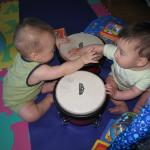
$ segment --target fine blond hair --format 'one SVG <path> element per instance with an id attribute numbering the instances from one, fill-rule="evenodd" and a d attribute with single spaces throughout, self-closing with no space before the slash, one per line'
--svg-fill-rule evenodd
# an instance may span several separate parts
<path id="1" fill-rule="evenodd" d="M 18 51 L 23 56 L 27 56 L 32 52 L 40 52 L 40 51 L 42 48 L 41 42 L 39 42 L 43 39 L 41 39 L 41 35 L 44 33 L 48 33 L 49 34 L 55 39 L 54 31 L 53 31 L 52 27 L 51 27 L 46 23 L 38 19 L 34 18 L 27 18 L 23 20 L 23 22 L 17 25 L 16 30 L 14 34 L 14 42 L 15 46 Z"/>

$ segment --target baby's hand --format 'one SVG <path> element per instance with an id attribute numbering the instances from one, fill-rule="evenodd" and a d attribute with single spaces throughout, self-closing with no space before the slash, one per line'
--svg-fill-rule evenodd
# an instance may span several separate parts
<path id="1" fill-rule="evenodd" d="M 95 59 L 99 56 L 98 55 L 95 51 L 92 50 L 94 49 L 92 49 L 90 50 L 86 53 L 81 56 L 80 58 L 83 62 L 84 64 L 93 63 L 97 63 L 99 62 Z"/>
<path id="2" fill-rule="evenodd" d="M 118 89 L 112 85 L 108 83 L 104 86 L 106 87 L 106 92 L 111 98 L 115 99 L 116 95 L 118 91 Z"/>
<path id="3" fill-rule="evenodd" d="M 81 52 L 81 48 L 74 48 L 70 50 L 68 54 L 69 54 L 70 57 L 77 56 L 81 56 L 82 55 Z"/>
<path id="4" fill-rule="evenodd" d="M 118 87 L 117 84 L 111 75 L 109 75 L 106 80 L 106 87 L 109 86 L 113 87 L 111 88 L 116 88 L 117 91 Z"/>
<path id="5" fill-rule="evenodd" d="M 100 45 L 95 44 L 91 44 L 91 45 L 84 46 L 80 51 L 83 53 L 84 53 L 90 50 L 90 49 L 94 49 L 92 50 L 99 54 L 101 54 L 103 49 L 103 45 L 98 44 Z"/>
<path id="6" fill-rule="evenodd" d="M 92 49 L 93 52 L 96 52 L 94 53 L 98 56 L 93 59 L 96 61 L 98 61 L 103 55 L 99 52 L 100 46 L 101 45 L 97 45 L 93 44 L 94 45 L 89 45 L 85 46 L 82 48 L 75 48 L 69 51 L 69 53 L 70 57 L 75 56 L 80 56 L 86 53 Z"/>

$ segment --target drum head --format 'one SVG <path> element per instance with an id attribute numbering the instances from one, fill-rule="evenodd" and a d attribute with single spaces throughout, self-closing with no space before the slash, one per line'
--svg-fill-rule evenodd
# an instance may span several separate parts
<path id="1" fill-rule="evenodd" d="M 64 60 L 73 60 L 78 58 L 80 56 L 74 56 L 70 57 L 69 52 L 70 50 L 80 48 L 88 45 L 95 44 L 104 44 L 102 40 L 99 38 L 95 36 L 90 34 L 84 33 L 80 32 L 82 33 L 79 33 L 73 34 L 67 37 L 71 40 L 70 41 L 69 43 L 62 44 L 60 47 L 59 52 L 61 56 Z"/>
<path id="2" fill-rule="evenodd" d="M 96 75 L 92 73 L 85 71 L 78 71 L 74 73 L 66 76 L 61 79 L 58 83 L 56 87 L 55 95 L 57 103 L 62 109 L 71 114 L 78 115 L 78 116 L 87 115 L 96 111 L 100 109 L 100 108 L 104 102 L 105 98 L 105 89 L 103 81 Z"/>

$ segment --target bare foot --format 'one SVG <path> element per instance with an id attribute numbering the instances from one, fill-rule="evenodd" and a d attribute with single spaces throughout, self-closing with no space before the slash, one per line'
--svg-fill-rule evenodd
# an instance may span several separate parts
<path id="1" fill-rule="evenodd" d="M 106 84 L 109 84 L 114 88 L 118 89 L 117 83 L 115 81 L 112 76 L 108 76 L 106 80 Z"/>
<path id="2" fill-rule="evenodd" d="M 42 91 L 40 92 L 45 93 L 53 92 L 55 86 L 57 82 L 58 81 L 51 81 L 53 82 L 48 82 L 43 85 L 42 90 Z"/>
<path id="3" fill-rule="evenodd" d="M 109 111 L 114 114 L 119 114 L 130 111 L 128 109 L 128 108 L 127 104 L 125 102 L 117 100 L 111 100 L 116 106 L 114 108 L 110 108 Z"/>
<path id="4" fill-rule="evenodd" d="M 51 106 L 53 102 L 53 96 L 52 94 L 48 94 L 43 100 L 36 104 L 35 105 L 34 101 L 30 101 L 25 104 L 21 109 L 20 107 L 19 114 L 25 121 L 29 122 L 33 122 L 37 120 L 45 114 Z"/>

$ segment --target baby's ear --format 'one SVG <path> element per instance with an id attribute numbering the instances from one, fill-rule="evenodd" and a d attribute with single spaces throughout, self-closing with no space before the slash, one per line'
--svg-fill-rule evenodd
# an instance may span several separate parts
<path id="1" fill-rule="evenodd" d="M 137 63 L 137 66 L 141 67 L 145 66 L 148 62 L 148 59 L 145 57 L 140 57 Z"/>

